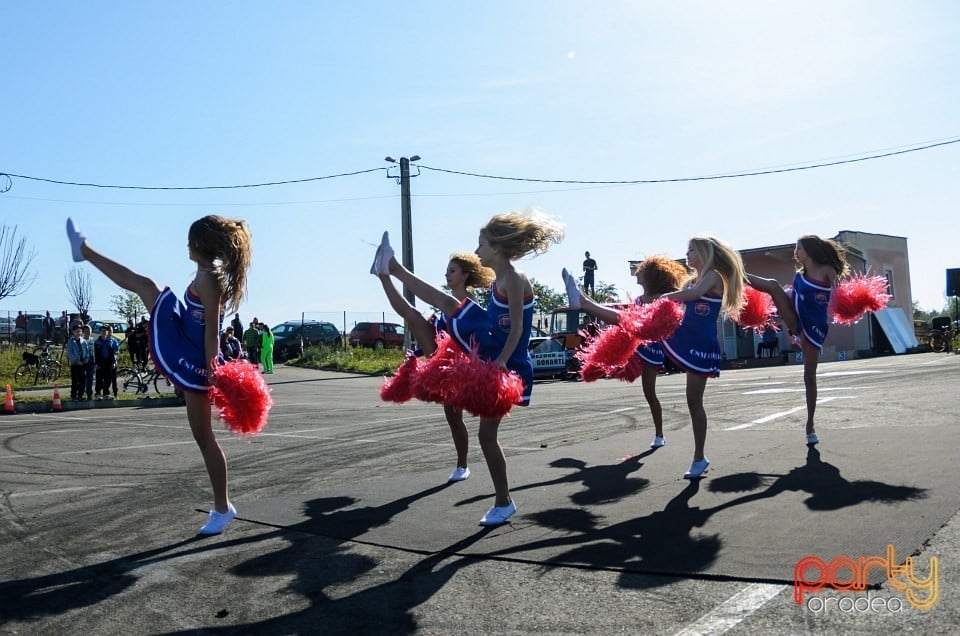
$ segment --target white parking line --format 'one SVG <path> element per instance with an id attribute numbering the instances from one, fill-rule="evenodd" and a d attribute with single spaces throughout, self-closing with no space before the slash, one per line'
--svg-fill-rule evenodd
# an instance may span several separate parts
<path id="1" fill-rule="evenodd" d="M 713 610 L 676 633 L 675 636 L 700 636 L 707 634 L 718 636 L 730 630 L 788 587 L 783 585 L 765 584 L 751 584 L 735 594 Z"/>

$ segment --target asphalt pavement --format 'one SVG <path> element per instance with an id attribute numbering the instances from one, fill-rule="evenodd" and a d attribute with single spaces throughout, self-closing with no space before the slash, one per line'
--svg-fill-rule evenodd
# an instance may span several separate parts
<path id="1" fill-rule="evenodd" d="M 319 515 L 377 495 L 389 506 L 404 499 L 396 484 L 409 480 L 411 493 L 457 492 L 443 483 L 455 460 L 448 430 L 438 405 L 382 403 L 376 392 L 383 379 L 282 367 L 269 379 L 276 404 L 266 431 L 250 440 L 219 432 L 230 466 L 230 494 L 241 515 L 221 537 L 196 537 L 210 503 L 210 489 L 182 408 L 119 407 L 0 415 L 0 542 L 0 634 L 349 634 L 635 634 L 954 633 L 960 620 L 960 525 L 949 499 L 921 498 L 917 515 L 937 514 L 947 522 L 930 529 L 912 555 L 896 554 L 897 568 L 911 555 L 915 582 L 926 576 L 937 584 L 908 590 L 887 581 L 863 591 L 829 588 L 809 591 L 798 605 L 792 585 L 776 577 L 653 574 L 617 566 L 616 544 L 599 559 L 559 563 L 523 545 L 499 554 L 477 549 L 492 533 L 475 524 L 492 500 L 489 478 L 475 438 L 471 440 L 472 496 L 427 510 L 433 521 L 394 515 L 382 522 L 417 524 L 416 536 L 436 530 L 442 541 L 371 540 L 363 535 L 303 527 L 279 514 L 244 520 L 244 506 L 270 501 L 323 502 Z M 911 484 L 911 467 L 939 461 L 929 442 L 949 439 L 958 423 L 956 400 L 960 361 L 955 355 L 926 353 L 822 364 L 820 368 L 819 450 L 842 475 L 863 467 L 863 456 L 883 443 L 869 480 Z M 550 453 L 597 462 L 596 445 L 617 443 L 625 456 L 645 453 L 653 432 L 639 386 L 605 380 L 593 383 L 554 381 L 537 383 L 531 408 L 515 410 L 499 431 L 517 498 L 526 500 L 514 523 L 492 532 L 535 531 L 537 501 L 525 469 Z M 750 441 L 797 438 L 803 466 L 803 370 L 794 365 L 727 371 L 707 384 L 708 452 L 715 464 L 688 506 L 707 506 L 710 483 L 725 483 L 750 456 Z M 689 486 L 681 477 L 692 443 L 681 374 L 658 379 L 670 452 L 643 457 L 649 487 L 681 493 Z M 629 521 L 628 504 L 650 519 L 668 510 L 641 492 L 604 504 Z M 842 555 L 845 538 L 818 531 L 812 546 L 822 559 L 884 556 L 876 552 Z M 755 536 L 759 545 L 768 529 L 750 523 L 716 532 L 720 541 Z M 555 526 L 528 540 L 532 545 L 563 533 Z M 866 501 L 858 504 L 881 516 L 889 502 Z M 824 518 L 815 509 L 801 508 L 813 525 Z M 624 475 L 599 473 L 597 488 Z M 845 523 L 838 532 L 857 533 L 857 523 Z M 931 609 L 917 609 L 912 601 L 932 600 Z M 897 443 L 907 461 L 893 462 Z M 624 458 L 606 455 L 612 467 Z"/>

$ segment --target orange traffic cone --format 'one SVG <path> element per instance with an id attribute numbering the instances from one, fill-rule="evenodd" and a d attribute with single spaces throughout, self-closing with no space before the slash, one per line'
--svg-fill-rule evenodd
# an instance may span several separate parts
<path id="1" fill-rule="evenodd" d="M 62 411 L 62 404 L 59 392 L 58 384 L 55 384 L 53 396 L 52 411 Z"/>
<path id="2" fill-rule="evenodd" d="M 6 392 L 4 406 L 4 412 L 11 413 L 15 413 L 15 407 L 14 403 L 13 396 L 10 384 L 6 384 Z"/>

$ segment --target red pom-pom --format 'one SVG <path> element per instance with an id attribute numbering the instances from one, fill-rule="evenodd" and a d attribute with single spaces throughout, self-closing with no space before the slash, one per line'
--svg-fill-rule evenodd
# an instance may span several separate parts
<path id="1" fill-rule="evenodd" d="M 386 380 L 380 389 L 380 395 L 382 400 L 400 403 L 406 402 L 412 399 L 414 395 L 413 385 L 418 374 L 420 363 L 419 358 L 409 353 L 406 359 L 397 370 L 393 377 Z"/>
<path id="2" fill-rule="evenodd" d="M 777 312 L 773 298 L 768 294 L 749 286 L 745 286 L 743 292 L 744 304 L 736 321 L 743 329 L 753 329 L 759 332 L 769 327 L 779 330 L 774 321 L 774 317 Z"/>
<path id="3" fill-rule="evenodd" d="M 611 325 L 601 330 L 599 335 L 588 343 L 576 354 L 582 363 L 584 368 L 590 369 L 595 366 L 607 372 L 612 368 L 625 365 L 629 357 L 634 354 L 639 343 L 638 339 L 619 325 Z M 595 373 L 591 370 L 591 376 Z"/>
<path id="4" fill-rule="evenodd" d="M 607 369 L 599 364 L 591 361 L 587 361 L 582 364 L 580 371 L 581 379 L 585 382 L 591 382 L 596 381 L 605 377 L 607 373 Z"/>
<path id="5" fill-rule="evenodd" d="M 649 303 L 630 306 L 620 312 L 619 322 L 622 328 L 641 342 L 650 342 L 665 339 L 671 336 L 680 324 L 684 316 L 685 308 L 683 304 L 666 298 L 659 298 Z"/>
<path id="6" fill-rule="evenodd" d="M 216 367 L 213 374 L 215 385 L 210 388 L 209 395 L 218 410 L 219 416 L 233 432 L 244 435 L 251 435 L 259 432 L 266 426 L 268 413 L 273 404 L 269 389 L 258 367 L 242 359 L 234 359 Z"/>
<path id="7" fill-rule="evenodd" d="M 645 364 L 639 355 L 632 355 L 624 366 L 611 369 L 610 376 L 619 380 L 632 383 L 641 375 Z"/>
<path id="8" fill-rule="evenodd" d="M 437 349 L 430 359 L 425 363 L 421 364 L 412 384 L 413 393 L 416 398 L 426 402 L 447 403 L 457 388 L 457 380 L 453 373 L 453 363 L 464 355 L 457 345 L 446 332 L 440 331 L 436 337 Z"/>
<path id="9" fill-rule="evenodd" d="M 476 416 L 489 419 L 501 418 L 507 415 L 514 405 L 521 402 L 523 394 L 523 381 L 516 373 L 507 371 L 492 361 L 481 360 L 475 350 L 468 355 L 461 356 L 454 364 L 454 375 L 457 379 L 457 389 L 449 402 Z"/>
<path id="10" fill-rule="evenodd" d="M 876 312 L 886 307 L 887 303 L 891 297 L 887 292 L 888 283 L 886 278 L 881 276 L 869 276 L 859 273 L 836 285 L 831 296 L 830 307 L 833 323 L 849 325 L 858 322 L 867 311 Z"/>

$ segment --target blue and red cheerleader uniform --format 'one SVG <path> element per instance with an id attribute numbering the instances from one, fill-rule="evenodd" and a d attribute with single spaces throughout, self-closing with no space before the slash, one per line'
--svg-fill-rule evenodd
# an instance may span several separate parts
<path id="1" fill-rule="evenodd" d="M 722 298 L 706 295 L 685 302 L 685 310 L 683 319 L 673 335 L 661 341 L 665 353 L 676 364 L 685 371 L 713 377 L 719 376 L 719 367 L 722 357 L 717 334 L 717 325 L 722 305 Z"/>
<path id="2" fill-rule="evenodd" d="M 205 309 L 198 296 L 188 286 L 182 303 L 168 286 L 160 294 L 152 307 L 149 329 L 150 352 L 156 366 L 179 389 L 196 393 L 209 392 L 205 341 Z M 218 327 L 218 333 L 222 325 L 223 311 L 221 313 L 221 323 Z"/>

